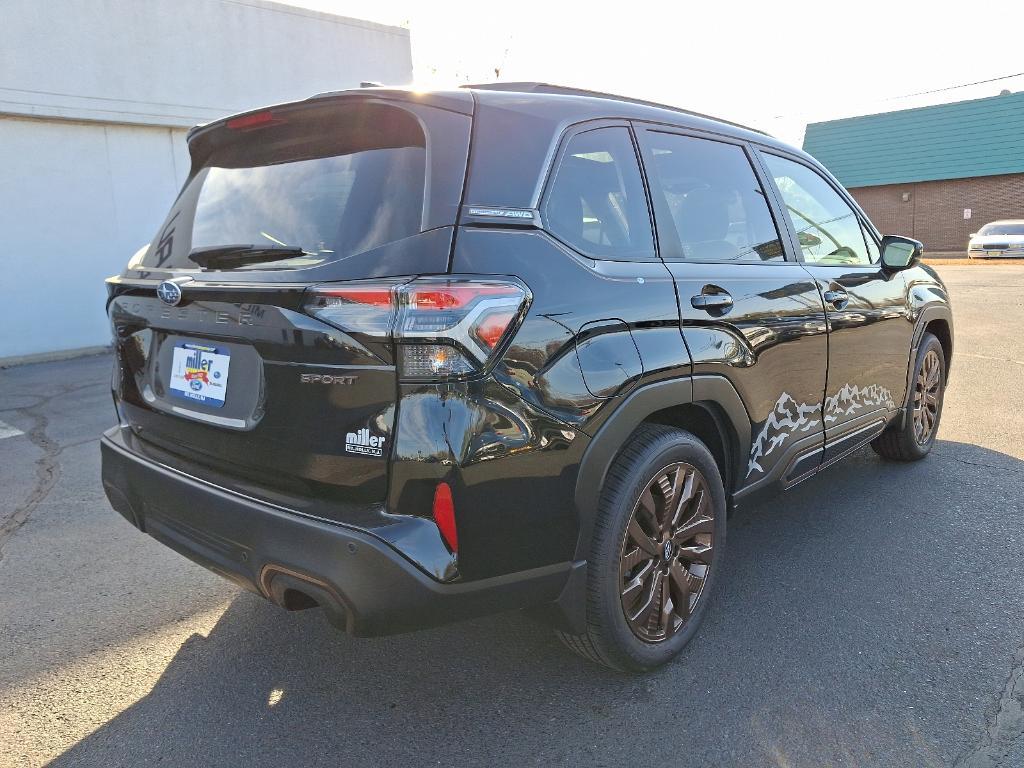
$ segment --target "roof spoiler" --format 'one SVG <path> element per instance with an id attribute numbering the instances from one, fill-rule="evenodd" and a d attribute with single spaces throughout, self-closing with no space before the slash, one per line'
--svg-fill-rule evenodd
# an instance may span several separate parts
<path id="1" fill-rule="evenodd" d="M 228 122 L 245 118 L 274 109 L 288 108 L 319 101 L 359 99 L 380 99 L 418 103 L 467 115 L 473 115 L 474 102 L 471 95 L 456 91 L 416 92 L 405 87 L 362 85 L 357 88 L 319 93 L 302 100 L 269 105 L 229 115 L 219 119 L 192 127 L 187 134 L 187 140 L 191 141 L 195 134 Z"/>

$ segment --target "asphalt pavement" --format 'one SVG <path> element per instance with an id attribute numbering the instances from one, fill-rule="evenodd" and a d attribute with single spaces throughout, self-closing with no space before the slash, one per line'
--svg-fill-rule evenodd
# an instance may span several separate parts
<path id="1" fill-rule="evenodd" d="M 544 628 L 518 612 L 386 639 L 353 639 L 334 631 L 317 611 L 289 614 L 203 570 L 137 531 L 109 508 L 100 487 L 98 437 L 113 421 L 107 355 L 0 370 L 0 766 L 164 766 L 565 765 L 594 766 L 936 766 L 1021 768 L 1024 761 L 1024 267 L 939 266 L 953 296 L 957 344 L 938 442 L 928 460 L 911 465 L 885 464 L 868 449 L 773 501 L 731 518 L 726 571 L 702 629 L 677 661 L 650 676 L 632 677 L 606 672 L 572 655 Z"/>

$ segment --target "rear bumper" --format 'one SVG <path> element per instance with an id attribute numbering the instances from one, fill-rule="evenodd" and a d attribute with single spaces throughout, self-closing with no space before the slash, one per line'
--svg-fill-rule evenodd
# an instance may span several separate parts
<path id="1" fill-rule="evenodd" d="M 108 431 L 101 441 L 103 486 L 112 506 L 136 527 L 199 564 L 285 607 L 302 606 L 295 593 L 303 593 L 320 603 L 333 623 L 356 635 L 379 635 L 407 631 L 490 613 L 545 604 L 562 605 L 569 585 L 578 585 L 584 573 L 584 563 L 560 563 L 522 572 L 469 582 L 441 583 L 427 575 L 385 542 L 361 530 L 300 515 L 224 489 L 149 460 L 127 449 L 119 426 Z"/>

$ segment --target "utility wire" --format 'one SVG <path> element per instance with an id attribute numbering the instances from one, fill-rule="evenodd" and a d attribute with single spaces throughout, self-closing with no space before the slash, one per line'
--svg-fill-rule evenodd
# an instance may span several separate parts
<path id="1" fill-rule="evenodd" d="M 948 91 L 983 84 L 1024 76 L 1024 72 L 1020 72 L 1012 74 L 961 84 L 896 96 L 874 99 L 870 99 L 859 102 L 865 105 L 882 103 L 925 95 Z M 811 113 L 805 112 L 777 115 L 772 117 L 773 120 L 788 119 L 803 117 Z"/>
<path id="2" fill-rule="evenodd" d="M 929 90 L 881 99 L 881 101 L 890 101 L 924 95 L 942 92 L 977 85 L 984 84 L 1017 77 L 1024 76 L 1024 72 L 1021 72 L 1008 75 L 962 84 Z"/>

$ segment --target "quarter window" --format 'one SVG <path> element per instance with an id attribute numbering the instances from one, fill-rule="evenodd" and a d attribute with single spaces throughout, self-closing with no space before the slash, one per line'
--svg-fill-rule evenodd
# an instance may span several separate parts
<path id="1" fill-rule="evenodd" d="M 627 128 L 607 127 L 584 132 L 572 137 L 559 163 L 544 206 L 544 214 L 548 230 L 568 244 L 585 255 L 616 260 L 655 260 L 652 229 L 643 186 L 633 144 Z"/>
<path id="2" fill-rule="evenodd" d="M 646 134 L 647 143 L 644 160 L 649 173 L 663 259 L 667 260 L 784 262 L 783 246 L 764 193 L 743 147 L 718 141 L 652 131 Z"/>
<path id="3" fill-rule="evenodd" d="M 870 265 L 873 260 L 868 251 L 860 220 L 852 208 L 821 175 L 806 166 L 775 155 L 766 154 L 762 155 L 779 190 L 800 245 L 805 262 L 826 265 Z"/>

